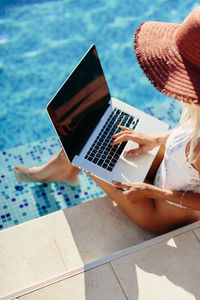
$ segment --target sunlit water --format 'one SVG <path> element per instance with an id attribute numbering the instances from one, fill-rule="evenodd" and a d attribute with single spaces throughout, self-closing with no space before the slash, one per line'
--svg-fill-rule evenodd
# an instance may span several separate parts
<path id="1" fill-rule="evenodd" d="M 133 49 L 134 33 L 140 23 L 146 20 L 151 20 L 181 23 L 185 17 L 198 3 L 191 1 L 166 1 L 162 0 L 150 1 L 140 0 L 136 1 L 106 0 L 101 1 L 89 0 L 82 0 L 70 1 L 66 0 L 54 1 L 36 1 L 26 0 L 22 1 L 0 0 L 0 133 L 0 150 L 11 148 L 51 136 L 55 134 L 46 112 L 46 105 L 59 87 L 92 43 L 96 44 L 109 87 L 112 95 L 129 103 L 141 109 L 150 103 L 158 106 L 168 98 L 157 92 L 149 83 L 137 64 Z"/>

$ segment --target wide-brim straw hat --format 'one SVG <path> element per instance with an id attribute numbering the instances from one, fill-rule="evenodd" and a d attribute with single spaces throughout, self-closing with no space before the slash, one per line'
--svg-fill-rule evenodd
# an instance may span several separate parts
<path id="1" fill-rule="evenodd" d="M 134 46 L 136 55 L 139 63 L 144 72 L 156 89 L 170 97 L 189 103 L 200 104 L 200 6 L 199 6 L 193 10 L 183 22 L 182 24 L 148 21 L 141 24 L 135 34 L 135 41 Z"/>

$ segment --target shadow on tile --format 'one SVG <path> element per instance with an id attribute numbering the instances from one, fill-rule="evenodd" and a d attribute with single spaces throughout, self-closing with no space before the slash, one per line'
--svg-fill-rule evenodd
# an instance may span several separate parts
<path id="1" fill-rule="evenodd" d="M 99 300 L 106 299 L 125 300 L 126 298 L 122 289 L 109 264 L 104 265 L 93 269 L 86 272 L 56 283 L 21 297 L 20 296 L 20 300 L 35 300 L 33 299 L 41 300 L 45 299 L 52 300 L 69 299 L 84 300 Z"/>
<path id="2" fill-rule="evenodd" d="M 192 231 L 183 234 L 158 244 L 147 248 L 140 251 L 111 262 L 112 267 L 122 286 L 128 299 L 138 299 L 139 296 L 142 299 L 199 299 L 200 295 L 199 281 L 200 247 L 199 241 L 197 240 Z"/>
<path id="3" fill-rule="evenodd" d="M 120 208 L 113 203 L 107 196 L 99 198 L 64 211 L 64 213 L 70 228 L 77 248 L 84 264 L 86 264 L 116 252 L 150 239 L 154 237 L 154 235 L 140 228 L 129 219 Z"/>

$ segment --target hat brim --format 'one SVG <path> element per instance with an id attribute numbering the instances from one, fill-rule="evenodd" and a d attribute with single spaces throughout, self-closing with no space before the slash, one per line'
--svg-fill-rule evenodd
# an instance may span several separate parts
<path id="1" fill-rule="evenodd" d="M 199 68 L 192 64 L 181 55 L 177 46 L 175 37 L 180 24 L 148 21 L 140 25 L 135 34 L 135 39 L 134 46 L 137 59 L 141 67 L 148 78 L 157 90 L 169 96 L 188 103 L 200 104 L 200 68 Z"/>

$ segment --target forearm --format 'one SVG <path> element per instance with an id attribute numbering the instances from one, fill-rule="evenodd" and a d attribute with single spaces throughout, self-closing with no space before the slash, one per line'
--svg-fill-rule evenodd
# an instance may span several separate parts
<path id="1" fill-rule="evenodd" d="M 165 200 L 178 204 L 182 204 L 182 206 L 187 208 L 200 211 L 200 193 L 196 193 L 189 191 L 188 191 L 184 193 L 184 191 L 178 191 L 166 189 L 162 189 L 157 187 L 153 185 L 149 185 L 147 189 L 148 191 L 148 195 L 149 197 L 163 201 L 167 201 Z"/>

